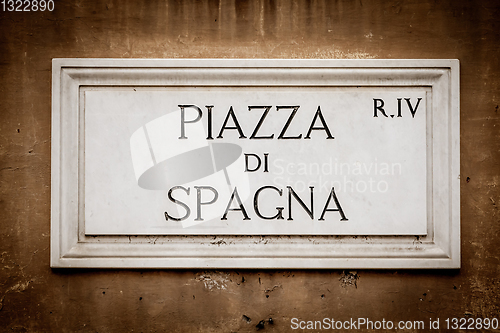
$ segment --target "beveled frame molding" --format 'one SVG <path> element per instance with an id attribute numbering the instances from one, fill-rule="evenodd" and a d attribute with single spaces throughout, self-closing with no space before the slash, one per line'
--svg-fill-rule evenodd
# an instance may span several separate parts
<path id="1" fill-rule="evenodd" d="M 263 59 L 259 60 L 231 59 L 52 59 L 52 120 L 51 267 L 150 268 L 394 268 L 460 268 L 460 199 L 459 60 L 317 60 Z M 109 236 L 86 236 L 83 230 L 85 209 L 82 197 L 84 172 L 83 121 L 80 105 L 80 87 L 131 86 L 182 86 L 311 86 L 424 87 L 430 90 L 427 123 L 427 236 L 177 236 L 143 236 L 131 235 Z"/>

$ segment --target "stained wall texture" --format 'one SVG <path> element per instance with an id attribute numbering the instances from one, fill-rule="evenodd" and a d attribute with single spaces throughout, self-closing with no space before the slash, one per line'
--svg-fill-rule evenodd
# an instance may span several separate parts
<path id="1" fill-rule="evenodd" d="M 250 1 L 211 0 L 167 1 L 109 1 L 56 0 L 53 12 L 0 12 L 0 332 L 216 332 L 291 331 L 291 317 L 306 320 L 365 318 L 373 320 L 422 320 L 437 319 L 456 318 L 500 317 L 500 213 L 500 152 L 500 1 L 391 0 L 385 1 L 300 0 Z M 462 268 L 458 270 L 219 270 L 54 270 L 49 267 L 50 213 L 51 81 L 51 59 L 56 57 L 151 58 L 457 58 L 461 65 L 461 194 Z"/>

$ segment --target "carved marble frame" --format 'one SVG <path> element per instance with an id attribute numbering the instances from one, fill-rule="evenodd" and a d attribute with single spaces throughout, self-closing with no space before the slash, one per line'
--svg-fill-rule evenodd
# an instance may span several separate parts
<path id="1" fill-rule="evenodd" d="M 216 59 L 53 59 L 52 66 L 51 243 L 51 267 L 100 268 L 256 268 L 347 269 L 351 268 L 390 269 L 460 268 L 460 197 L 459 60 L 372 60 Z M 212 236 L 147 236 L 129 235 L 107 236 L 85 236 L 84 229 L 83 177 L 84 135 L 83 116 L 81 110 L 81 87 L 97 86 L 187 86 L 196 85 L 215 86 L 229 84 L 235 86 L 350 86 L 425 87 L 430 89 L 430 106 L 427 119 L 427 221 L 428 231 L 426 236 Z"/>

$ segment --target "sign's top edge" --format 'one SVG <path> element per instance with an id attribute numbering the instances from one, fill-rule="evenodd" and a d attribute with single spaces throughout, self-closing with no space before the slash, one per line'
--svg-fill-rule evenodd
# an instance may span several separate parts
<path id="1" fill-rule="evenodd" d="M 214 67 L 306 67 L 417 67 L 453 67 L 458 66 L 460 60 L 456 59 L 231 59 L 209 58 L 172 58 L 164 59 L 157 58 L 153 59 L 141 58 L 53 58 L 52 61 L 53 66 L 62 67 L 148 67 L 203 67 L 209 68 Z"/>

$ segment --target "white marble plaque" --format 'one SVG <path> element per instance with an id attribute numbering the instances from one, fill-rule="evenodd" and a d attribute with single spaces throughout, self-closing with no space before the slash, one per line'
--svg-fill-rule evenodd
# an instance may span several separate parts
<path id="1" fill-rule="evenodd" d="M 451 60 L 346 61 L 339 60 L 165 60 L 57 59 L 53 61 L 53 136 L 52 267 L 65 267 L 382 267 L 459 267 L 459 155 L 458 62 Z"/>

